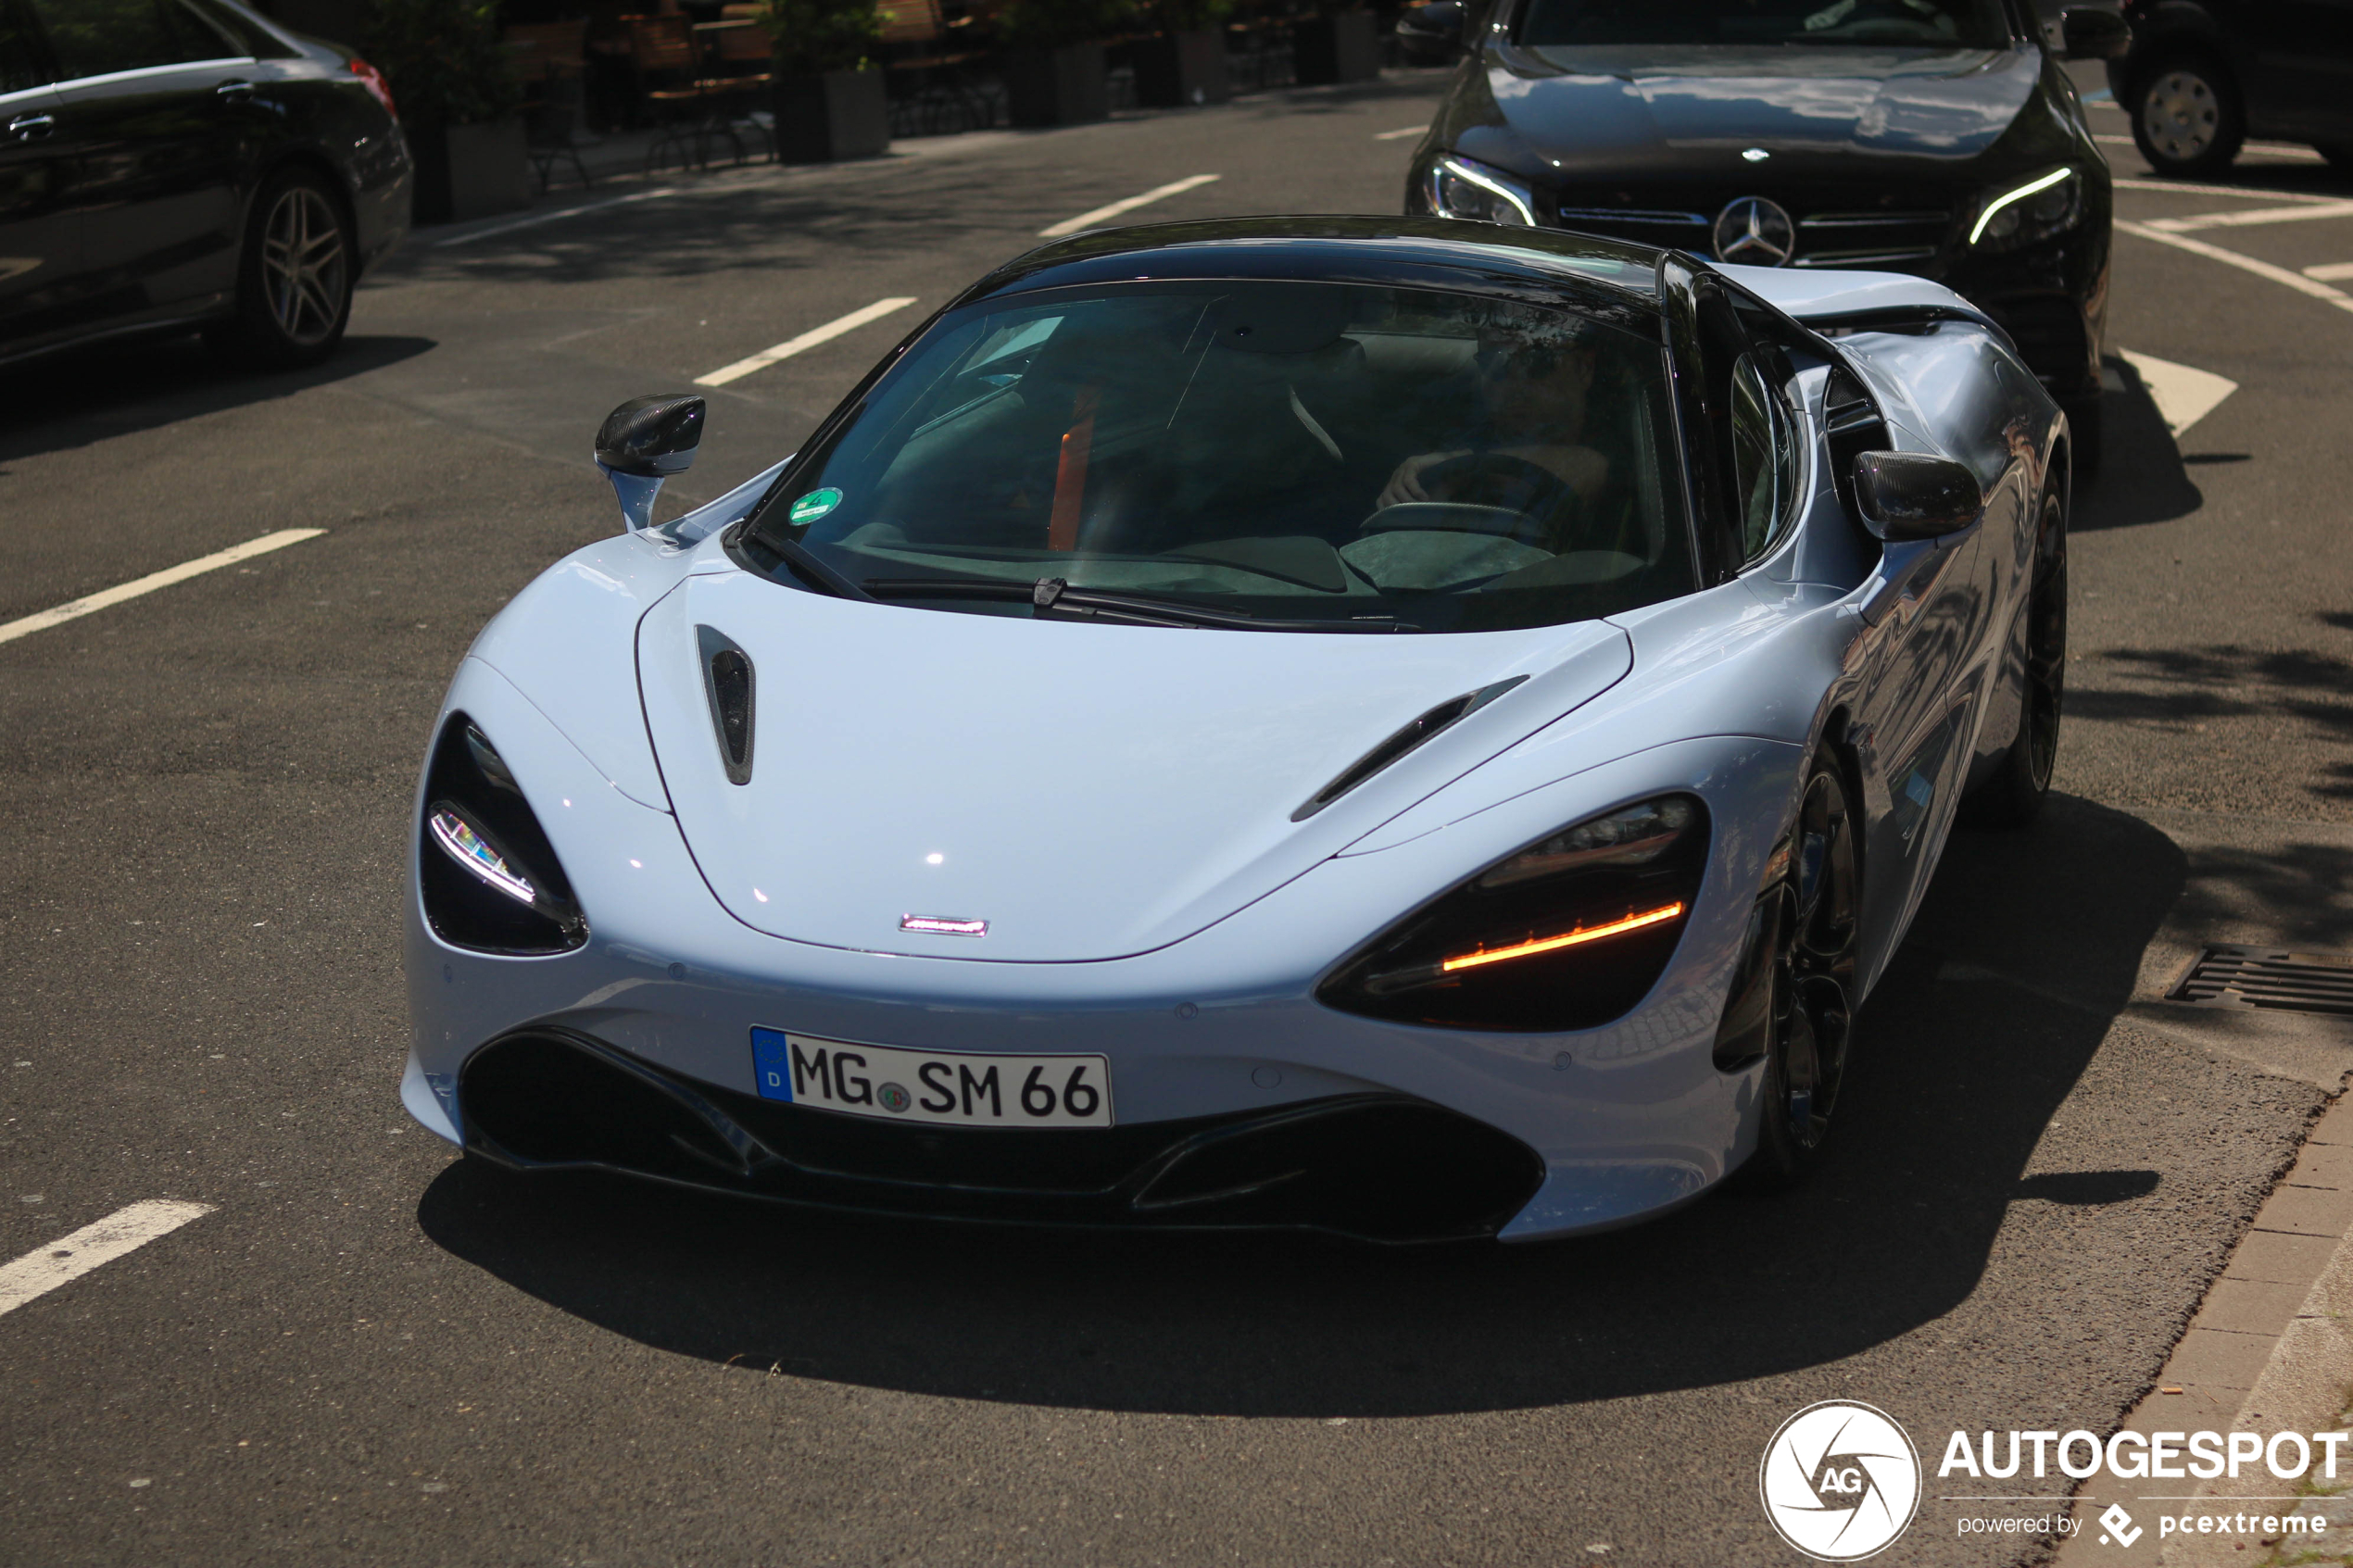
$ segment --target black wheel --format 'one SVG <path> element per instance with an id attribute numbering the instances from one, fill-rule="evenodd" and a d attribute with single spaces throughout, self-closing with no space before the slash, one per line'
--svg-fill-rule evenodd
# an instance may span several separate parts
<path id="1" fill-rule="evenodd" d="M 2160 59 L 2136 81 L 2129 107 L 2134 142 L 2152 168 L 2160 174 L 2183 177 L 2209 177 L 2224 171 L 2237 156 L 2245 136 L 2244 106 L 2236 84 L 2228 72 L 2206 56 L 2181 55 Z"/>
<path id="2" fill-rule="evenodd" d="M 346 331 L 356 278 L 355 245 L 339 200 L 321 177 L 305 169 L 283 171 L 265 182 L 253 204 L 240 269 L 235 315 L 213 334 L 216 345 L 244 362 L 264 369 L 285 369 L 314 363 L 332 351 Z"/>
<path id="3" fill-rule="evenodd" d="M 1767 1185 L 1787 1185 L 1810 1171 L 1825 1140 L 1847 1062 L 1858 944 L 1859 865 L 1845 784 L 1833 761 L 1817 758 L 1809 772 L 1791 843 L 1787 872 L 1780 887 L 1767 896 L 1778 901 L 1770 976 L 1770 1030 L 1764 1077 L 1759 1137 L 1749 1173 Z"/>
<path id="4" fill-rule="evenodd" d="M 1997 771 L 1964 801 L 1964 817 L 1971 826 L 2015 828 L 2030 823 L 2039 812 L 2047 795 L 2055 764 L 2063 704 L 2067 646 L 2067 527 L 2064 508 L 2056 490 L 2044 495 L 2038 526 L 2032 580 L 2026 613 L 2027 639 L 2019 734 L 2003 758 Z"/>

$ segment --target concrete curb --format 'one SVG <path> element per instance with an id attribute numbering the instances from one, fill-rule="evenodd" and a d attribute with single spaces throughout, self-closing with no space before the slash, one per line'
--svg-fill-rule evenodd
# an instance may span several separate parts
<path id="1" fill-rule="evenodd" d="M 2292 1167 L 2267 1198 L 2148 1393 L 2120 1423 L 2125 1431 L 2317 1431 L 2334 1430 L 2353 1380 L 2353 1097 L 2340 1097 L 2315 1121 Z M 2118 1480 L 2103 1472 L 2078 1489 L 2072 1509 L 2081 1527 L 2056 1554 L 2057 1568 L 2215 1568 L 2264 1562 L 2269 1550 L 2250 1536 L 2159 1535 L 2159 1512 L 2218 1512 L 2244 1501 L 2249 1513 L 2284 1515 L 2296 1507 L 2296 1482 L 2280 1482 L 2259 1464 L 2254 1474 L 2207 1481 Z M 2121 1504 L 2141 1532 L 2128 1548 L 2106 1543 L 2097 1516 L 2112 1502 Z M 2353 1550 L 2353 1532 L 2326 1544 Z"/>

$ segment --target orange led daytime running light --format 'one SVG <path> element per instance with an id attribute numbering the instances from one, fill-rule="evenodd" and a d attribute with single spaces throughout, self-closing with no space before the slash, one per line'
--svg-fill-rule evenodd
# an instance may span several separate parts
<path id="1" fill-rule="evenodd" d="M 1679 902 L 1653 910 L 1630 915 L 1618 921 L 1592 928 L 1580 928 L 1561 935 L 1531 941 L 1495 950 L 1481 950 L 1445 960 L 1440 966 L 1442 973 L 1545 952 L 1617 935 L 1678 918 L 1684 912 L 1684 905 Z"/>

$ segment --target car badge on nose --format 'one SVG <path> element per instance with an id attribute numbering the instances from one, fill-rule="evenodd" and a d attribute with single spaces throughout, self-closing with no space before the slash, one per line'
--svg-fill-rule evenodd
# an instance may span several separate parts
<path id="1" fill-rule="evenodd" d="M 987 920 L 952 917 L 930 916 L 909 913 L 902 916 L 900 925 L 900 931 L 984 938 L 988 931 Z"/>
<path id="2" fill-rule="evenodd" d="M 1768 150 L 1759 147 L 1751 147 L 1743 151 L 1741 157 L 1745 162 L 1757 163 L 1765 161 L 1771 156 Z"/>
<path id="3" fill-rule="evenodd" d="M 1794 223 L 1788 212 L 1775 202 L 1760 196 L 1744 196 L 1730 202 L 1714 220 L 1712 236 L 1717 258 L 1729 263 L 1778 267 L 1788 264 L 1795 246 Z"/>

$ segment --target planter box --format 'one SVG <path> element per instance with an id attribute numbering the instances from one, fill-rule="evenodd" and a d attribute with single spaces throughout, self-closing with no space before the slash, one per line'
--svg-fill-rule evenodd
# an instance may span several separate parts
<path id="1" fill-rule="evenodd" d="M 822 162 L 879 156 L 887 151 L 890 140 L 890 119 L 885 71 L 878 69 L 837 71 L 780 78 L 774 86 L 776 148 L 780 161 L 794 163 Z"/>
<path id="2" fill-rule="evenodd" d="M 1109 117 L 1109 95 L 1105 50 L 1101 44 L 1083 44 L 1049 50 L 1013 50 L 1006 54 L 1004 72 L 1012 122 L 1017 127 L 1031 128 L 1100 121 Z"/>
<path id="3" fill-rule="evenodd" d="M 1302 85 L 1331 84 L 1376 80 L 1379 72 L 1379 44 L 1378 18 L 1372 11 L 1343 11 L 1298 22 L 1293 29 L 1296 82 Z"/>
<path id="4" fill-rule="evenodd" d="M 407 129 L 414 166 L 413 220 L 420 225 L 459 221 L 529 207 L 532 199 L 532 178 L 523 123 L 520 119 L 494 124 L 439 128 L 416 122 Z"/>
<path id="5" fill-rule="evenodd" d="M 445 132 L 448 157 L 450 216 L 455 222 L 530 207 L 533 192 L 525 128 L 519 119 L 492 124 L 451 127 Z"/>
<path id="6" fill-rule="evenodd" d="M 1132 56 L 1138 104 L 1146 107 L 1160 107 L 1224 103 L 1230 97 L 1224 35 L 1221 30 L 1160 34 L 1135 44 Z"/>

